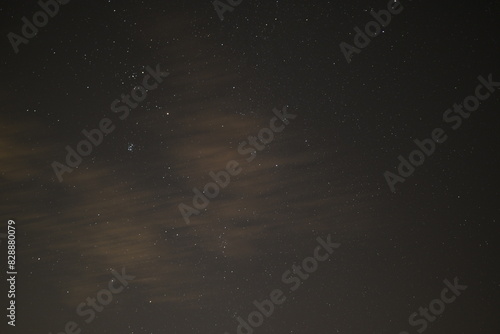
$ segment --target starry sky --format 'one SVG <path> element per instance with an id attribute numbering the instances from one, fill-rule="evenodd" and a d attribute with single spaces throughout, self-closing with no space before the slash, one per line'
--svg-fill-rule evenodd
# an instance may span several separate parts
<path id="1" fill-rule="evenodd" d="M 70 320 L 80 325 L 81 333 L 144 334 L 171 333 L 237 333 L 238 319 L 256 310 L 253 301 L 268 299 L 275 288 L 285 291 L 286 299 L 253 333 L 292 334 L 327 333 L 417 333 L 418 327 L 409 326 L 408 317 L 440 296 L 444 280 L 457 278 L 468 288 L 426 328 L 425 333 L 499 333 L 500 273 L 498 266 L 498 130 L 500 94 L 497 89 L 456 131 L 442 121 L 445 111 L 474 93 L 480 75 L 500 81 L 499 49 L 500 1 L 463 2 L 397 1 L 404 9 L 348 62 L 339 46 L 343 41 L 354 46 L 355 28 L 374 20 L 369 11 L 387 9 L 387 1 L 243 1 L 220 18 L 211 1 L 68 1 L 16 54 L 7 36 L 11 32 L 20 35 L 24 16 L 31 20 L 40 7 L 37 1 L 5 2 L 0 5 L 2 42 L 0 86 L 0 240 L 2 277 L 7 257 L 7 221 L 16 221 L 16 327 L 8 326 L 2 313 L 2 333 L 61 333 Z M 416 147 L 412 140 L 430 138 L 433 128 L 445 128 L 448 138 L 392 193 L 383 174 L 388 170 L 396 174 L 400 155 L 407 157 Z M 187 225 L 179 209 L 180 203 L 193 206 L 193 188 L 202 189 L 211 179 L 208 173 L 221 171 L 234 159 L 242 169 Z M 342 245 L 293 293 L 282 281 L 282 274 L 313 253 L 319 238 L 328 238 Z M 68 146 L 75 149 L 84 136 L 81 131 L 95 129 L 106 118 L 115 128 L 60 182 L 53 168 L 54 160 L 64 165 Z M 88 324 L 76 312 L 77 305 L 101 291 L 121 268 L 135 278 Z M 161 81 L 124 119 L 110 108 L 113 102 L 142 83 L 145 75 L 159 66 L 165 74 Z M 293 116 L 271 142 L 255 152 L 251 161 L 238 152 L 240 144 L 270 125 L 270 120 L 284 109 Z M 2 309 L 6 314 L 8 285 L 2 280 Z"/>

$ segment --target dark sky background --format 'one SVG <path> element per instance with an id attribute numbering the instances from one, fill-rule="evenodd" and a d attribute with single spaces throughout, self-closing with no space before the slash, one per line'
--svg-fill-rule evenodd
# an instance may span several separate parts
<path id="1" fill-rule="evenodd" d="M 245 317 L 254 310 L 253 300 L 264 300 L 274 288 L 286 291 L 287 300 L 254 333 L 301 334 L 418 332 L 407 323 L 409 315 L 439 296 L 445 279 L 458 278 L 467 288 L 424 333 L 500 333 L 500 272 L 498 266 L 499 209 L 498 140 L 500 92 L 493 93 L 455 132 L 441 120 L 444 111 L 473 93 L 480 75 L 500 81 L 499 51 L 500 1 L 401 1 L 405 9 L 348 64 L 338 46 L 342 42 L 353 43 L 355 25 L 361 27 L 371 20 L 370 9 L 385 9 L 388 1 L 244 1 L 220 21 L 211 1 L 71 1 L 16 54 L 6 37 L 9 32 L 20 34 L 23 16 L 30 18 L 40 8 L 34 0 L 3 2 L 0 7 L 3 40 L 0 79 L 0 206 L 2 233 L 7 233 L 7 220 L 16 220 L 17 264 L 16 327 L 6 326 L 7 284 L 2 284 L 2 333 L 60 333 L 68 321 L 78 322 L 83 333 L 144 334 L 171 333 L 236 333 L 237 316 Z M 408 156 L 416 147 L 412 140 L 428 138 L 435 127 L 445 128 L 448 139 L 392 194 L 382 173 L 396 171 L 399 155 Z M 94 129 L 103 117 L 109 117 L 117 128 L 61 183 L 50 166 L 53 161 L 65 162 L 65 145 L 73 147 L 84 138 L 80 131 Z M 187 226 L 178 209 L 179 203 L 191 204 L 193 187 L 202 188 L 210 179 L 208 172 L 221 170 L 234 158 L 243 168 L 199 216 L 193 216 Z M 313 252 L 317 238 L 329 236 L 341 245 L 296 292 L 289 292 L 280 275 Z M 123 121 L 110 110 L 110 103 L 142 82 L 145 67 L 158 65 L 171 74 Z M 113 267 L 137 277 L 88 325 L 74 312 L 78 304 L 107 286 Z M 297 115 L 251 163 L 237 152 L 238 144 L 268 125 L 274 108 Z M 7 256 L 6 240 L 1 238 L 2 278 Z"/>

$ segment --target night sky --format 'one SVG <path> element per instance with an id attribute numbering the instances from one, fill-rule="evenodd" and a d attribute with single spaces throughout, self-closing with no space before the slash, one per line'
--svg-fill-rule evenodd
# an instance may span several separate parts
<path id="1" fill-rule="evenodd" d="M 500 1 L 483 1 L 280 1 L 220 0 L 188 1 L 143 0 L 67 1 L 29 39 L 22 36 L 41 8 L 37 1 L 5 1 L 0 5 L 2 42 L 0 82 L 0 207 L 1 333 L 104 334 L 214 333 L 329 334 L 500 333 L 500 271 L 498 265 L 500 60 Z M 8 325 L 7 240 L 9 219 L 15 222 L 16 281 L 15 286 L 15 326 Z M 392 17 L 377 32 L 368 37 L 365 27 L 381 9 Z M 270 315 L 259 316 L 257 304 L 274 299 Z M 282 292 L 281 303 L 271 296 Z"/>

